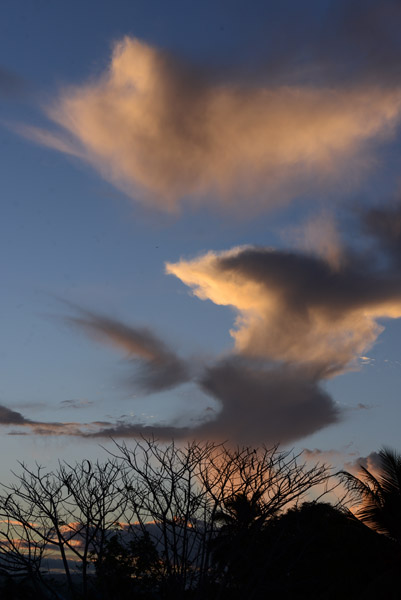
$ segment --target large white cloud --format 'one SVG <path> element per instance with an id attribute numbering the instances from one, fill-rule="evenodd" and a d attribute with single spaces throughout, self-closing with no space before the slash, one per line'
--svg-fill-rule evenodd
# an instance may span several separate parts
<path id="1" fill-rule="evenodd" d="M 182 199 L 206 203 L 211 196 L 230 206 L 240 206 L 246 196 L 249 211 L 252 195 L 258 205 L 268 206 L 335 181 L 358 178 L 361 168 L 372 164 L 367 142 L 394 133 L 401 115 L 401 88 L 377 86 L 372 84 L 349 84 L 345 87 L 234 83 L 209 79 L 195 69 L 183 65 L 164 52 L 130 37 L 126 37 L 114 45 L 110 64 L 101 77 L 79 86 L 65 88 L 46 112 L 58 129 L 44 130 L 27 127 L 18 129 L 40 143 L 77 156 L 92 165 L 105 178 L 130 196 L 167 210 L 175 210 Z"/>

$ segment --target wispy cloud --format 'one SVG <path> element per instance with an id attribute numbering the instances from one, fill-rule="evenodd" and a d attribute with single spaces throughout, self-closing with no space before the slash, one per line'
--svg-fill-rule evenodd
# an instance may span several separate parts
<path id="1" fill-rule="evenodd" d="M 185 382 L 191 378 L 187 362 L 180 358 L 159 338 L 149 328 L 129 326 L 117 320 L 87 311 L 80 310 L 82 316 L 76 317 L 68 317 L 67 320 L 84 330 L 100 342 L 113 345 L 118 349 L 125 351 L 129 358 L 140 369 L 135 375 L 135 385 L 145 392 L 159 391 L 173 387 Z"/>
<path id="2" fill-rule="evenodd" d="M 184 427 L 174 423 L 174 418 L 167 424 L 155 421 L 151 424 L 134 422 L 126 417 L 113 424 L 84 434 L 96 437 L 126 437 L 144 435 L 154 435 L 161 439 L 183 439 L 191 437 L 226 440 L 236 443 L 286 442 L 301 438 L 327 425 L 338 422 L 341 417 L 340 409 L 327 393 L 320 387 L 319 379 L 315 373 L 289 364 L 282 364 L 251 358 L 240 352 L 223 358 L 211 359 L 207 365 L 193 364 L 193 359 L 181 360 L 156 336 L 148 329 L 129 327 L 119 321 L 78 309 L 84 316 L 68 318 L 70 322 L 78 326 L 101 342 L 112 343 L 118 349 L 128 352 L 128 361 L 133 354 L 140 361 L 150 379 L 144 391 L 154 391 L 178 385 L 191 379 L 203 392 L 216 400 L 220 408 L 212 414 L 205 414 L 190 426 Z M 144 371 L 140 370 L 138 376 L 139 383 L 143 385 Z M 147 368 L 155 361 L 156 365 L 152 367 L 154 375 Z M 168 373 L 167 382 L 164 375 L 166 366 Z M 170 370 L 170 365 L 179 367 Z"/>
<path id="3" fill-rule="evenodd" d="M 68 400 L 64 400 L 60 402 L 60 408 L 63 409 L 80 409 L 89 407 L 94 405 L 94 403 L 95 402 L 84 399 L 72 399 Z"/>
<path id="4" fill-rule="evenodd" d="M 0 409 L 0 425 L 5 426 L 17 426 L 18 430 L 12 430 L 9 435 L 23 435 L 30 433 L 38 435 L 51 436 L 65 435 L 72 436 L 84 436 L 92 433 L 100 429 L 111 426 L 111 423 L 102 421 L 88 423 L 66 422 L 50 422 L 33 420 L 25 418 L 21 413 L 13 410 L 1 404 Z"/>
<path id="5" fill-rule="evenodd" d="M 282 232 L 282 238 L 289 244 L 299 250 L 322 257 L 335 269 L 339 268 L 344 258 L 342 243 L 335 219 L 332 214 L 325 210 L 309 219 L 300 225 L 292 226 L 287 226 Z"/>
<path id="6" fill-rule="evenodd" d="M 174 350 L 149 328 L 130 326 L 118 320 L 72 306 L 76 314 L 67 318 L 68 322 L 102 343 L 110 344 L 123 353 L 132 369 L 132 385 L 146 393 L 161 392 L 189 382 L 218 403 L 215 410 L 202 413 L 186 427 L 179 418 L 164 421 L 139 422 L 132 414 L 113 420 L 84 423 L 43 422 L 26 419 L 22 414 L 5 407 L 0 410 L 0 423 L 15 428 L 12 433 L 30 432 L 40 435 L 73 435 L 85 437 L 121 437 L 154 435 L 161 439 L 193 437 L 226 440 L 235 443 L 287 443 L 295 441 L 346 418 L 350 410 L 337 404 L 324 388 L 325 380 L 351 369 L 360 368 L 368 359 L 366 352 L 384 328 L 379 319 L 401 317 L 401 272 L 396 256 L 398 228 L 393 226 L 399 209 L 391 206 L 373 226 L 370 221 L 371 209 L 362 216 L 362 226 L 374 249 L 370 252 L 358 253 L 340 244 L 341 260 L 336 264 L 323 252 L 274 250 L 262 247 L 239 247 L 223 252 L 209 252 L 199 257 L 166 264 L 166 270 L 180 279 L 200 298 L 231 307 L 237 315 L 232 333 L 235 347 L 224 355 L 200 361 L 195 357 L 181 358 Z M 354 410 L 367 409 L 361 398 Z M 74 402 L 65 401 L 63 406 L 78 406 Z M 383 227 L 387 232 L 383 244 Z"/>

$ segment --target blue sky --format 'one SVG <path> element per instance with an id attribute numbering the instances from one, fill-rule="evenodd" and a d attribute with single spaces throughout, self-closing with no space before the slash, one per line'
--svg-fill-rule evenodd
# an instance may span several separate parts
<path id="1" fill-rule="evenodd" d="M 0 225 L 2 276 L 2 314 L 0 403 L 3 407 L 0 443 L 3 457 L 0 474 L 4 477 L 15 460 L 96 457 L 110 432 L 128 438 L 151 430 L 161 437 L 209 436 L 244 443 L 283 441 L 286 445 L 325 451 L 341 463 L 369 454 L 384 443 L 397 448 L 401 367 L 399 307 L 399 165 L 401 105 L 399 10 L 394 2 L 253 2 L 115 2 L 89 2 L 3 1 L 0 10 L 0 70 L 2 219 Z M 101 437 L 85 437 L 89 430 Z"/>

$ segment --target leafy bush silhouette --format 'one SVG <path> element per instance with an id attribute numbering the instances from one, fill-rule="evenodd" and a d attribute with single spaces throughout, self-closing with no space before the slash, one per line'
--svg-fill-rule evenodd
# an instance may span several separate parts
<path id="1" fill-rule="evenodd" d="M 321 502 L 303 503 L 300 508 L 292 508 L 284 514 L 270 521 L 264 529 L 264 545 L 266 549 L 264 560 L 265 568 L 265 582 L 269 581 L 272 589 L 276 589 L 281 598 L 316 598 L 328 600 L 336 600 L 340 598 L 400 598 L 393 590 L 394 585 L 399 585 L 399 568 L 400 554 L 396 545 L 390 540 L 367 528 L 344 507 L 337 507 Z M 261 563 L 257 570 L 263 571 Z"/>
<path id="2" fill-rule="evenodd" d="M 118 598 L 124 598 L 134 594 L 136 598 L 150 598 L 152 590 L 156 593 L 161 582 L 162 570 L 161 561 L 157 549 L 148 532 L 146 531 L 138 537 L 127 542 L 122 539 L 121 532 L 116 531 L 105 543 L 101 555 L 94 554 L 92 558 L 95 568 L 98 588 L 102 589 L 102 597 L 111 599 Z"/>

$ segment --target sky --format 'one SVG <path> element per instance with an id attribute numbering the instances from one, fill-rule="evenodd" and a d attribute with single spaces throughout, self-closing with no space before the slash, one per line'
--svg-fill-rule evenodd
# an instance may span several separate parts
<path id="1" fill-rule="evenodd" d="M 382 444 L 399 448 L 401 361 L 401 210 L 400 187 L 401 111 L 401 7 L 397 1 L 242 1 L 96 1 L 4 0 L 0 7 L 1 278 L 0 481 L 19 460 L 45 462 L 101 457 L 113 438 L 122 441 L 153 434 L 162 441 L 200 439 L 250 445 L 281 443 L 285 448 L 306 449 L 309 457 L 344 465 L 373 455 Z"/>

